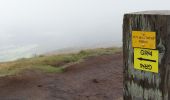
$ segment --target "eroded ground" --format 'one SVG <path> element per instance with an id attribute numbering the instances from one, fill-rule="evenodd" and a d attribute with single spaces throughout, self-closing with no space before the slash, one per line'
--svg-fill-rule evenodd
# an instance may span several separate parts
<path id="1" fill-rule="evenodd" d="M 15 76 L 11 76 L 5 77 L 0 78 L 0 100 L 117 100 L 121 99 L 122 95 L 122 53 L 119 52 L 112 55 L 105 55 L 94 57 L 90 57 L 86 59 L 82 62 L 68 67 L 64 73 L 51 74 L 43 73 L 39 71 L 31 70 L 25 71 Z"/>

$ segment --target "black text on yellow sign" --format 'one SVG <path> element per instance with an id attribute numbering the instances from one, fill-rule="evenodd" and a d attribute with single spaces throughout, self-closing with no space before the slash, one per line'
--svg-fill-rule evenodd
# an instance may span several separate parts
<path id="1" fill-rule="evenodd" d="M 143 49 L 139 48 L 134 48 L 134 67 L 135 69 L 147 71 L 152 72 L 158 73 L 158 57 L 159 55 L 158 50 Z"/>
<path id="2" fill-rule="evenodd" d="M 152 49 L 156 49 L 156 32 L 152 32 L 138 31 L 132 31 L 132 47 L 145 48 Z"/>

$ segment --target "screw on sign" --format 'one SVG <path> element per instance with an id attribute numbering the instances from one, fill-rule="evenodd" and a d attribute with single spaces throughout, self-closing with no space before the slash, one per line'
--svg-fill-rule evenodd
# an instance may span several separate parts
<path id="1" fill-rule="evenodd" d="M 142 11 L 144 12 L 129 13 L 124 15 L 123 24 L 123 52 L 124 56 L 123 61 L 124 65 L 123 67 L 124 71 L 123 96 L 124 100 L 170 100 L 169 86 L 168 85 L 170 84 L 169 80 L 170 60 L 170 29 L 170 11 Z"/>

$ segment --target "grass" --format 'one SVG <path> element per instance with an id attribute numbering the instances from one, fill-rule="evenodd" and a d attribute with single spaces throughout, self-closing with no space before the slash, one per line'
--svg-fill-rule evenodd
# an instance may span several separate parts
<path id="1" fill-rule="evenodd" d="M 117 51 L 119 51 L 122 49 L 120 48 L 97 48 L 99 49 L 95 49 L 83 50 L 77 53 L 66 54 L 54 55 L 46 56 L 42 55 L 35 57 L 26 59 L 24 58 L 20 59 L 16 61 L 10 62 L 0 63 L 0 76 L 14 75 L 15 74 L 19 73 L 24 70 L 31 69 L 41 70 L 41 71 L 49 73 L 60 73 L 64 72 L 65 66 L 69 65 L 73 63 L 77 63 L 88 57 L 93 56 L 105 55 L 109 54 L 113 54 Z"/>

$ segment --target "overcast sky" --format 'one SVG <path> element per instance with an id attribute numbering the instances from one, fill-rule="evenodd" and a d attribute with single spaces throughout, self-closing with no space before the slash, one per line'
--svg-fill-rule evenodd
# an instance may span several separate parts
<path id="1" fill-rule="evenodd" d="M 129 12 L 139 11 L 146 10 L 169 10 L 170 8 L 168 0 L 0 0 L 0 46 L 1 44 L 0 50 L 0 54 L 3 55 L 20 53 L 24 54 L 32 50 L 38 52 L 44 52 L 51 51 L 59 49 L 73 47 L 92 46 L 101 44 L 101 46 L 104 45 L 112 44 L 116 46 L 120 46 L 122 39 L 122 24 L 123 14 Z M 0 57 L 0 59 L 4 59 L 4 57 Z"/>

